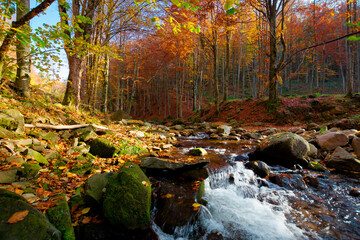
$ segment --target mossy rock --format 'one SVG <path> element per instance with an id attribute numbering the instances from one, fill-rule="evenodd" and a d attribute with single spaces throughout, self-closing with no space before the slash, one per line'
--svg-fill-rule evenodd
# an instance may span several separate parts
<path id="1" fill-rule="evenodd" d="M 74 230 L 72 224 L 70 210 L 64 194 L 62 194 L 54 198 L 60 198 L 54 202 L 58 205 L 47 210 L 46 215 L 49 220 L 62 234 L 62 239 L 65 240 L 75 240 L 75 235 Z"/>
<path id="2" fill-rule="evenodd" d="M 13 139 L 17 136 L 16 135 L 15 133 L 4 128 L 0 126 L 0 139 L 9 138 L 9 139 Z"/>
<path id="3" fill-rule="evenodd" d="M 1 126 L 9 130 L 15 130 L 17 134 L 18 133 L 20 134 L 23 133 L 25 130 L 25 126 L 24 117 L 18 110 L 12 109 L 2 109 L 4 110 L 0 110 L 0 126 Z"/>
<path id="4" fill-rule="evenodd" d="M 205 149 L 201 148 L 196 148 L 192 149 L 189 151 L 190 155 L 195 156 L 202 156 L 207 155 L 207 151 Z"/>
<path id="5" fill-rule="evenodd" d="M 27 203 L 24 198 L 14 193 L 4 190 L 0 190 L 0 239 L 13 240 L 32 240 L 36 239 L 43 240 L 61 240 L 61 235 L 60 231 L 55 228 L 42 213 L 37 210 Z M 7 222 L 10 217 L 16 212 L 25 211 L 25 210 L 29 211 L 27 216 L 21 221 L 11 224 Z"/>
<path id="6" fill-rule="evenodd" d="M 147 153 L 148 151 L 148 150 L 141 147 L 137 145 L 130 145 L 129 142 L 125 141 L 124 141 L 122 145 L 119 147 L 120 151 L 119 150 L 118 154 L 122 154 L 137 155 L 143 153 Z"/>
<path id="7" fill-rule="evenodd" d="M 51 132 L 47 133 L 44 137 L 43 135 L 43 139 L 49 141 L 53 144 L 54 144 L 60 140 L 60 137 L 56 134 L 54 132 Z"/>
<path id="8" fill-rule="evenodd" d="M 97 204 L 102 205 L 106 185 L 111 176 L 113 176 L 113 173 L 100 173 L 102 174 L 97 174 L 90 177 L 85 184 L 85 200 L 89 201 L 90 203 L 95 201 Z"/>
<path id="9" fill-rule="evenodd" d="M 88 173 L 91 173 L 93 166 L 92 160 L 90 160 L 82 156 L 79 156 L 78 162 L 70 169 L 70 172 L 74 173 L 80 176 L 82 176 Z M 84 158 L 82 161 L 81 158 Z"/>
<path id="10" fill-rule="evenodd" d="M 104 158 L 112 158 L 119 150 L 117 147 L 112 144 L 109 140 L 102 138 L 95 138 L 91 143 L 89 152 L 94 155 L 97 156 Z"/>
<path id="11" fill-rule="evenodd" d="M 75 193 L 72 196 L 70 200 L 70 206 L 71 208 L 77 204 L 80 206 L 84 205 L 85 204 L 82 193 L 84 191 L 84 187 L 82 186 L 79 187 L 75 189 Z"/>
<path id="12" fill-rule="evenodd" d="M 23 174 L 22 174 L 24 178 L 32 178 L 36 176 L 40 170 L 41 168 L 39 164 L 33 164 L 27 163 L 23 163 L 22 166 L 24 167 Z"/>
<path id="13" fill-rule="evenodd" d="M 312 170 L 319 171 L 323 172 L 327 170 L 326 169 L 320 162 L 313 161 L 309 161 L 308 168 Z"/>
<path id="14" fill-rule="evenodd" d="M 131 230 L 148 228 L 150 224 L 151 191 L 150 182 L 139 166 L 133 163 L 126 163 L 121 169 L 120 171 L 110 178 L 106 186 L 106 191 L 105 198 L 103 203 L 104 215 L 113 226 L 118 227 L 124 227 Z"/>
<path id="15" fill-rule="evenodd" d="M 32 149 L 29 148 L 24 151 L 24 154 L 32 158 L 39 163 L 46 165 L 49 165 L 49 163 L 45 157 L 40 153 Z"/>

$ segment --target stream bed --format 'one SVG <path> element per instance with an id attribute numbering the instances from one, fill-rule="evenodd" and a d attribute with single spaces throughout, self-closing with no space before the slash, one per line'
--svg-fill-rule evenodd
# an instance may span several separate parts
<path id="1" fill-rule="evenodd" d="M 310 239 L 360 239 L 360 198 L 349 195 L 350 190 L 359 186 L 359 176 L 348 176 L 341 174 L 303 170 L 291 170 L 281 167 L 271 167 L 271 172 L 282 178 L 281 183 L 260 178 L 243 166 L 248 159 L 248 153 L 253 152 L 257 144 L 246 140 L 237 141 L 229 140 L 211 140 L 204 134 L 197 137 L 180 138 L 179 144 L 172 154 L 179 159 L 189 157 L 185 154 L 192 148 L 199 147 L 204 148 L 208 152 L 210 177 L 205 180 L 205 194 L 203 199 L 207 201 L 206 206 L 201 206 L 195 220 L 185 226 L 177 227 L 172 235 L 164 233 L 155 223 L 153 227 L 159 238 L 164 240 L 177 239 Z"/>

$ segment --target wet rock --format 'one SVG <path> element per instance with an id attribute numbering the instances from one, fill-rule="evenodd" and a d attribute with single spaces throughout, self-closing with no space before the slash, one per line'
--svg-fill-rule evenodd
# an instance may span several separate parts
<path id="1" fill-rule="evenodd" d="M 351 171 L 360 172 L 360 161 L 357 159 L 351 154 L 344 149 L 338 146 L 332 154 L 326 165 L 330 168 L 333 168 L 337 170 L 344 170 Z"/>
<path id="2" fill-rule="evenodd" d="M 352 135 L 354 135 L 358 133 L 358 130 L 354 129 L 347 129 L 349 130 L 344 130 L 341 132 L 347 135 L 347 136 Z"/>
<path id="3" fill-rule="evenodd" d="M 91 202 L 95 201 L 97 204 L 102 205 L 103 201 L 104 194 L 106 190 L 106 185 L 109 179 L 113 174 L 114 173 L 102 173 L 100 174 L 92 175 L 91 177 L 87 179 L 84 189 L 85 189 L 85 198 L 86 200 Z"/>
<path id="4" fill-rule="evenodd" d="M 249 132 L 245 132 L 242 136 L 246 139 L 257 139 L 261 137 L 262 136 L 258 133 Z"/>
<path id="5" fill-rule="evenodd" d="M 358 197 L 360 196 L 360 188 L 353 188 L 355 189 L 351 189 L 349 193 L 351 196 Z"/>
<path id="6" fill-rule="evenodd" d="M 243 155 L 236 156 L 234 160 L 235 161 L 246 161 L 250 158 L 249 157 L 247 154 L 243 154 Z"/>
<path id="7" fill-rule="evenodd" d="M 309 150 L 307 154 L 307 156 L 314 158 L 317 158 L 317 154 L 318 150 L 313 144 L 309 143 Z"/>
<path id="8" fill-rule="evenodd" d="M 230 184 L 234 184 L 235 180 L 234 176 L 235 175 L 231 174 L 230 173 L 229 178 L 228 180 Z"/>
<path id="9" fill-rule="evenodd" d="M 55 201 L 56 205 L 46 211 L 46 215 L 49 220 L 62 234 L 62 239 L 65 240 L 75 240 L 75 236 L 74 229 L 72 225 L 70 209 L 66 200 L 65 194 L 62 194 L 51 198 Z"/>
<path id="10" fill-rule="evenodd" d="M 251 161 L 246 164 L 245 165 L 246 168 L 253 170 L 255 174 L 262 178 L 264 178 L 270 174 L 270 170 L 269 166 L 265 163 L 261 161 Z"/>
<path id="11" fill-rule="evenodd" d="M 333 150 L 339 146 L 345 146 L 349 141 L 348 137 L 346 134 L 337 132 L 331 132 L 317 137 L 316 140 L 317 144 L 321 147 L 319 148 L 329 151 Z"/>
<path id="12" fill-rule="evenodd" d="M 318 124 L 314 123 L 310 123 L 309 125 L 308 123 L 306 130 L 309 131 L 314 130 L 319 131 L 321 128 L 322 127 Z"/>
<path id="13" fill-rule="evenodd" d="M 24 151 L 24 155 L 28 155 L 27 156 L 32 158 L 39 163 L 46 165 L 49 165 L 49 163 L 43 155 L 42 157 L 42 154 L 36 151 L 29 148 Z"/>
<path id="14" fill-rule="evenodd" d="M 304 180 L 303 179 L 302 175 L 298 174 L 272 174 L 269 176 L 269 180 L 274 183 L 278 185 L 287 189 L 296 189 L 303 190 L 307 189 L 307 186 Z"/>
<path id="15" fill-rule="evenodd" d="M 146 169 L 146 174 L 149 176 L 167 176 L 173 178 L 181 177 L 190 180 L 198 180 L 199 177 L 204 179 L 208 177 L 209 173 L 206 168 L 210 162 L 208 159 L 197 159 L 193 162 L 175 162 L 164 159 L 153 157 L 143 157 L 140 166 Z"/>
<path id="16" fill-rule="evenodd" d="M 18 110 L 12 109 L 3 109 L 1 110 L 0 111 L 0 126 L 8 130 L 13 131 L 13 130 L 17 133 L 22 134 L 25 130 L 25 126 L 24 117 Z"/>
<path id="17" fill-rule="evenodd" d="M 355 139 L 354 137 L 351 144 L 358 159 L 359 157 L 360 159 L 360 139 L 359 137 L 355 137 Z"/>
<path id="18" fill-rule="evenodd" d="M 228 136 L 230 134 L 232 127 L 230 126 L 225 125 L 221 125 L 217 127 L 217 133 L 221 136 Z"/>
<path id="19" fill-rule="evenodd" d="M 115 146 L 108 140 L 103 138 L 95 138 L 91 143 L 89 152 L 94 155 L 97 156 L 104 158 L 111 158 L 113 157 L 115 153 L 119 152 L 119 149 Z"/>
<path id="20" fill-rule="evenodd" d="M 0 126 L 0 139 L 12 139 L 16 137 L 16 134 L 11 131 L 8 130 Z"/>
<path id="21" fill-rule="evenodd" d="M 17 170 L 15 169 L 12 169 L 8 170 L 0 171 L 0 184 L 8 184 L 14 182 L 16 179 Z"/>
<path id="22" fill-rule="evenodd" d="M 104 214 L 107 220 L 115 227 L 125 227 L 132 230 L 139 229 L 145 229 L 149 227 L 150 223 L 151 190 L 151 186 L 149 180 L 139 167 L 138 165 L 131 163 L 126 163 L 120 170 L 120 171 L 110 178 L 106 186 L 106 192 L 103 204 Z"/>
<path id="23" fill-rule="evenodd" d="M 189 151 L 190 155 L 195 156 L 202 156 L 207 155 L 207 151 L 205 149 L 201 148 L 196 148 L 192 149 Z"/>
<path id="24" fill-rule="evenodd" d="M 160 181 L 160 187 L 157 193 L 156 206 L 157 211 L 155 215 L 154 221 L 164 232 L 169 234 L 173 234 L 176 227 L 184 226 L 192 222 L 199 209 L 195 210 L 194 209 L 193 205 L 196 201 L 196 197 L 198 194 L 201 190 L 201 184 L 194 187 L 193 182 L 182 182 L 180 185 L 178 182 L 170 181 Z M 201 193 L 199 193 L 200 197 Z"/>
<path id="25" fill-rule="evenodd" d="M 313 175 L 308 175 L 303 178 L 306 183 L 310 186 L 317 188 L 319 185 L 319 180 L 317 176 Z"/>
<path id="26" fill-rule="evenodd" d="M 257 149 L 256 149 L 254 157 L 259 159 L 253 159 L 256 160 L 261 160 L 269 164 L 275 164 L 283 166 L 290 168 L 294 166 L 295 164 L 299 164 L 303 166 L 307 165 L 305 158 L 310 149 L 308 142 L 303 138 L 295 134 L 286 132 L 272 135 L 263 141 L 261 143 Z"/>
<path id="27" fill-rule="evenodd" d="M 59 240 L 61 239 L 61 234 L 48 220 L 43 214 L 28 204 L 24 198 L 14 193 L 10 192 L 6 190 L 0 189 L 0 239 L 11 239 L 32 240 L 36 239 Z M 9 224 L 7 221 L 13 214 L 21 211 L 28 211 L 27 216 L 23 220 L 13 224 Z"/>

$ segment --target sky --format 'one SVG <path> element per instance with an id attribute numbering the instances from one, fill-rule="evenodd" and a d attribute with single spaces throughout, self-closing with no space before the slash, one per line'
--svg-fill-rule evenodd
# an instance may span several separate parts
<path id="1" fill-rule="evenodd" d="M 45 12 L 40 14 L 32 19 L 30 23 L 32 29 L 36 29 L 38 27 L 42 27 L 44 23 L 48 24 L 49 25 L 54 25 L 60 21 L 60 19 L 58 9 L 58 3 L 56 0 Z M 59 67 L 58 64 L 54 64 L 54 69 L 52 70 L 58 71 L 60 79 L 66 82 L 66 80 L 68 76 L 68 67 L 66 55 L 64 50 L 62 49 L 60 53 L 60 56 L 63 62 L 63 66 Z M 36 7 L 39 3 L 35 1 L 37 0 L 30 0 L 30 9 Z"/>

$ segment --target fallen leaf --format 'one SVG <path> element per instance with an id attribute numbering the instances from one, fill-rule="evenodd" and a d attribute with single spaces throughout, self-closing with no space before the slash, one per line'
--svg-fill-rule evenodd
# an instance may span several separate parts
<path id="1" fill-rule="evenodd" d="M 87 224 L 90 223 L 90 222 L 92 218 L 92 217 L 85 216 L 82 221 L 83 224 Z"/>
<path id="2" fill-rule="evenodd" d="M 141 183 L 147 187 L 151 186 L 150 185 L 148 182 L 144 181 L 141 181 L 143 182 Z"/>
<path id="3" fill-rule="evenodd" d="M 20 189 L 15 189 L 15 193 L 19 194 L 17 195 L 22 195 L 22 194 L 24 191 Z"/>
<path id="4" fill-rule="evenodd" d="M 8 223 L 16 223 L 23 220 L 28 214 L 30 212 L 27 210 L 23 211 L 16 212 L 9 218 Z"/>
<path id="5" fill-rule="evenodd" d="M 90 208 L 85 208 L 83 209 L 82 209 L 81 213 L 83 214 L 87 214 L 90 210 Z"/>

